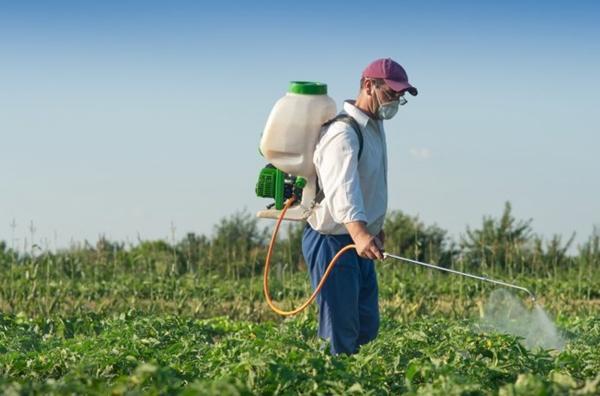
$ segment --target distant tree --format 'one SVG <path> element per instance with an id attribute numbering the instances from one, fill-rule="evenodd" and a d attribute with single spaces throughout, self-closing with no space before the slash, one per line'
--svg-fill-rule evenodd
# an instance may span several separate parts
<path id="1" fill-rule="evenodd" d="M 215 248 L 221 248 L 228 251 L 233 251 L 239 253 L 247 252 L 256 247 L 265 245 L 267 237 L 266 230 L 259 230 L 258 225 L 257 218 L 245 211 L 237 212 L 230 216 L 222 219 L 215 227 L 212 243 Z"/>
<path id="2" fill-rule="evenodd" d="M 461 247 L 471 263 L 478 266 L 494 266 L 505 267 L 509 256 L 514 259 L 513 253 L 517 251 L 520 252 L 531 250 L 534 242 L 531 226 L 532 219 L 526 220 L 516 220 L 512 214 L 512 208 L 510 203 L 506 201 L 503 213 L 499 220 L 489 216 L 484 216 L 481 228 L 477 229 L 472 229 L 467 226 L 466 236 L 462 236 Z"/>
<path id="3" fill-rule="evenodd" d="M 181 260 L 184 260 L 180 264 L 187 271 L 192 270 L 197 271 L 208 252 L 210 248 L 210 240 L 204 235 L 197 235 L 191 231 L 175 246 L 180 253 Z"/>
<path id="4" fill-rule="evenodd" d="M 544 242 L 542 238 L 537 236 L 535 238 L 534 249 L 534 253 L 546 266 L 550 266 L 556 270 L 557 268 L 566 266 L 571 260 L 567 253 L 573 242 L 576 234 L 574 232 L 569 239 L 563 244 L 561 235 L 554 235 L 550 241 L 546 242 L 544 248 Z"/>
<path id="5" fill-rule="evenodd" d="M 0 241 L 0 265 L 7 263 L 18 261 L 19 257 L 18 253 L 14 250 L 8 247 L 7 243 L 5 241 L 1 240 Z"/>
<path id="6" fill-rule="evenodd" d="M 583 245 L 579 247 L 579 255 L 580 259 L 584 261 L 587 266 L 590 270 L 590 276 L 592 271 L 596 271 L 600 269 L 600 226 L 595 226 L 592 235 L 588 239 Z"/>
<path id="7" fill-rule="evenodd" d="M 149 241 L 140 241 L 140 244 L 132 248 L 130 253 L 133 258 L 133 260 L 139 263 L 143 263 L 146 267 L 163 275 L 173 275 L 178 273 L 179 252 L 167 242 L 163 240 L 153 240 Z"/>
<path id="8" fill-rule="evenodd" d="M 211 240 L 211 261 L 220 268 L 224 268 L 229 276 L 233 273 L 238 277 L 256 267 L 256 257 L 258 253 L 258 249 L 264 249 L 268 237 L 267 236 L 267 229 L 259 230 L 257 218 L 253 215 L 244 210 L 222 219 L 215 227 L 214 235 Z"/>
<path id="9" fill-rule="evenodd" d="M 5 262 L 8 255 L 7 252 L 7 245 L 5 241 L 0 240 L 0 264 L 2 264 Z"/>
<path id="10" fill-rule="evenodd" d="M 454 245 L 447 236 L 447 231 L 435 225 L 426 226 L 417 216 L 410 216 L 405 214 L 401 211 L 392 211 L 386 218 L 384 226 L 385 236 L 385 247 L 387 251 L 410 258 L 446 266 L 450 265 L 453 258 L 458 252 L 454 249 Z"/>
<path id="11" fill-rule="evenodd" d="M 122 242 L 111 241 L 107 239 L 104 235 L 101 235 L 95 245 L 95 251 L 102 254 L 106 257 L 114 258 L 117 252 L 120 252 L 124 250 L 124 243 Z"/>

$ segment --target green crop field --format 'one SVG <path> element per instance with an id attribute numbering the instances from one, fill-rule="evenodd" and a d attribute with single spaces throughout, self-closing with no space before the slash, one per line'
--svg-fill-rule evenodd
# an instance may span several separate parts
<path id="1" fill-rule="evenodd" d="M 42 245 L 16 251 L 8 241 L 0 243 L 0 394 L 182 394 L 186 395 L 283 394 L 402 394 L 599 395 L 600 387 L 600 236 L 593 235 L 577 248 L 558 236 L 545 241 L 534 233 L 530 222 L 514 220 L 508 204 L 499 218 L 486 217 L 478 228 L 467 230 L 460 240 L 451 240 L 443 229 L 398 212 L 391 213 L 386 224 L 386 250 L 403 256 L 512 282 L 531 289 L 538 298 L 538 309 L 520 292 L 501 291 L 494 285 L 390 260 L 378 263 L 382 322 L 379 337 L 352 356 L 331 356 L 322 341 L 316 337 L 316 310 L 314 306 L 295 317 L 283 319 L 269 311 L 262 294 L 262 271 L 268 235 L 248 213 L 236 213 L 217 224 L 211 237 L 189 234 L 177 241 L 141 241 L 131 246 L 104 239 L 52 253 Z M 311 292 L 300 252 L 301 226 L 291 226 L 278 243 L 271 276 L 271 292 L 279 305 L 291 309 Z"/>

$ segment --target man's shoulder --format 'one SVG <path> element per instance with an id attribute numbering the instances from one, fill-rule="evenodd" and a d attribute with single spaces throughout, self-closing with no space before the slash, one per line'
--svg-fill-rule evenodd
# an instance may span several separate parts
<path id="1" fill-rule="evenodd" d="M 341 120 L 336 120 L 322 127 L 320 136 L 319 143 L 323 143 L 332 140 L 342 139 L 344 140 L 359 141 L 354 127 L 351 123 Z"/>
<path id="2" fill-rule="evenodd" d="M 326 125 L 322 128 L 328 133 L 340 133 L 352 131 L 353 125 L 351 121 L 345 118 L 341 119 L 337 119 Z"/>
<path id="3" fill-rule="evenodd" d="M 324 124 L 321 129 L 321 137 L 326 134 L 332 136 L 342 134 L 354 134 L 357 132 L 361 132 L 360 127 L 356 121 L 351 116 L 347 114 L 341 113 L 336 116 Z"/>

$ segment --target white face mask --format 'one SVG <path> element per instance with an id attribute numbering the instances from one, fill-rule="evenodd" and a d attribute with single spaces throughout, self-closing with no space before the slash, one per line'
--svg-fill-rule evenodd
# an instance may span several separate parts
<path id="1" fill-rule="evenodd" d="M 388 120 L 394 117 L 398 110 L 400 104 L 400 100 L 389 101 L 391 102 L 382 103 L 380 98 L 378 94 L 376 94 L 376 98 L 380 105 L 378 109 L 377 114 L 378 119 Z"/>
<path id="2" fill-rule="evenodd" d="M 395 100 L 397 101 L 392 101 L 387 103 L 381 104 L 380 105 L 378 110 L 377 115 L 379 119 L 388 120 L 394 117 L 398 110 L 399 106 L 399 100 Z"/>

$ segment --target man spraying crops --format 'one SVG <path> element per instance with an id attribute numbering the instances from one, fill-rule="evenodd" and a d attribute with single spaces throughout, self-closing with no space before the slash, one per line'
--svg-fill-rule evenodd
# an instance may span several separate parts
<path id="1" fill-rule="evenodd" d="M 383 120 L 391 119 L 397 112 L 398 106 L 406 103 L 405 92 L 417 95 L 417 89 L 410 85 L 405 70 L 391 58 L 374 60 L 363 72 L 360 82 L 360 91 L 355 101 L 345 101 L 343 108 L 345 115 L 324 126 L 313 157 L 323 198 L 310 217 L 303 234 L 302 245 L 304 257 L 309 269 L 313 289 L 317 285 L 324 273 L 327 265 L 340 249 L 351 243 L 356 244 L 356 250 L 343 255 L 337 263 L 317 299 L 319 306 L 319 337 L 330 340 L 331 354 L 356 353 L 359 347 L 376 338 L 379 326 L 378 288 L 373 259 L 383 259 L 384 232 L 383 225 L 387 207 L 387 155 Z"/>

